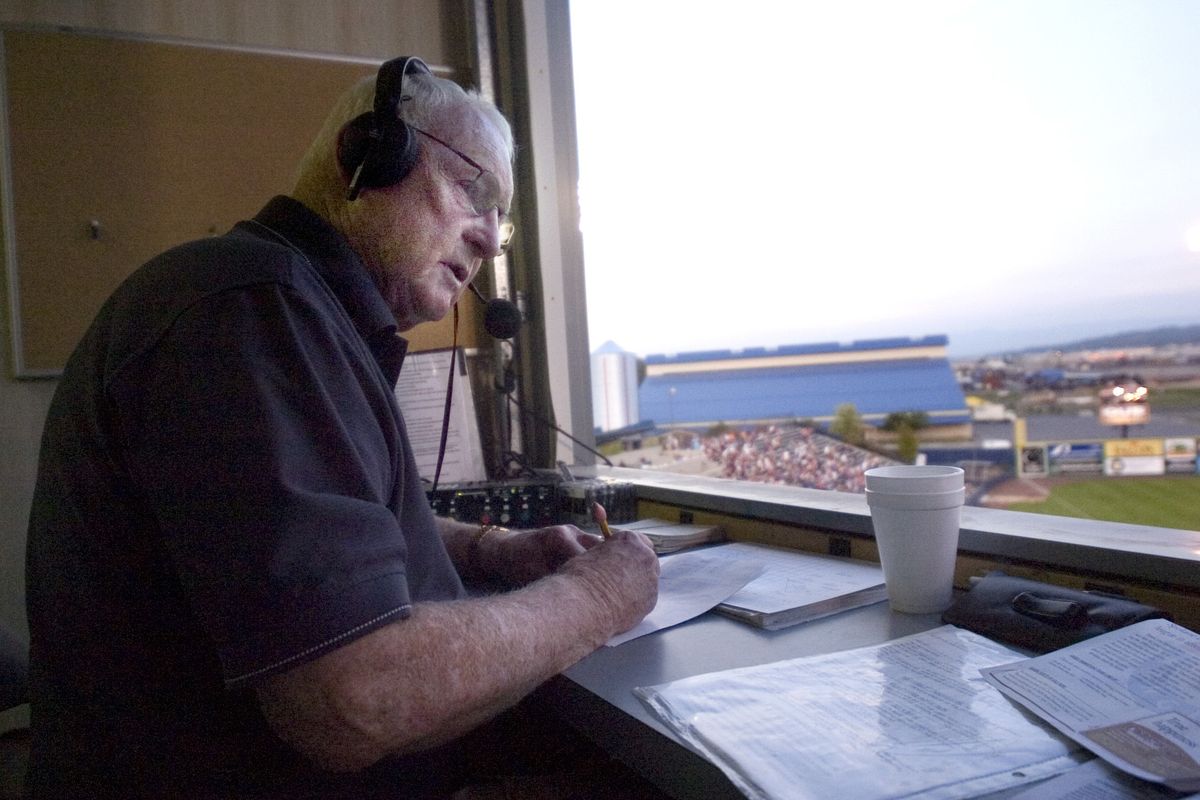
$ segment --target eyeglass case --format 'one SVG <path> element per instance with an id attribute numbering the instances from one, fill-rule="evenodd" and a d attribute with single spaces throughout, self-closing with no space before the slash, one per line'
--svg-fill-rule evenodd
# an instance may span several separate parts
<path id="1" fill-rule="evenodd" d="M 994 571 L 980 579 L 943 614 L 942 620 L 999 641 L 1019 646 L 1038 653 L 1048 652 L 1144 620 L 1157 618 L 1172 619 L 1169 614 L 1157 608 L 1122 597 L 1093 591 L 1076 590 L 1007 575 L 1001 571 Z"/>

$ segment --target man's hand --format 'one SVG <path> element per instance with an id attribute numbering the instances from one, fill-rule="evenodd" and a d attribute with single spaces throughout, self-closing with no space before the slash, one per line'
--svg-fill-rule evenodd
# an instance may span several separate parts
<path id="1" fill-rule="evenodd" d="M 659 562 L 648 539 L 640 533 L 614 530 L 611 540 L 604 541 L 599 536 L 586 533 L 572 525 L 559 525 L 535 530 L 489 533 L 480 540 L 478 550 L 479 566 L 488 572 L 512 583 L 529 583 L 551 573 L 558 572 L 581 580 L 596 599 L 597 611 L 609 617 L 613 636 L 637 624 L 654 607 L 657 597 Z"/>
<path id="2" fill-rule="evenodd" d="M 556 571 L 569 560 L 600 543 L 600 537 L 585 532 L 572 525 L 557 525 L 535 530 L 487 533 L 479 542 L 477 548 L 478 568 L 483 572 L 495 576 L 511 584 L 526 584 Z"/>
<path id="3" fill-rule="evenodd" d="M 638 623 L 656 605 L 660 565 L 649 540 L 643 535 L 635 532 L 614 530 L 611 539 L 601 542 L 564 565 L 560 573 L 578 578 L 591 589 L 596 600 L 597 612 L 608 614 L 611 624 L 612 635 L 626 631 Z"/>

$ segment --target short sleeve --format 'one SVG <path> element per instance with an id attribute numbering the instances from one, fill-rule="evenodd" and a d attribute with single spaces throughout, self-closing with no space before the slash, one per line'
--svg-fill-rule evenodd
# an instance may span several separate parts
<path id="1" fill-rule="evenodd" d="M 292 287 L 266 282 L 221 291 L 191 304 L 150 347 L 123 366 L 107 388 L 118 427 L 120 457 L 157 518 L 163 549 L 197 620 L 214 644 L 227 684 L 243 682 L 300 663 L 409 612 L 407 545 L 390 502 L 403 479 L 399 420 L 382 375 L 349 321 L 317 308 Z"/>

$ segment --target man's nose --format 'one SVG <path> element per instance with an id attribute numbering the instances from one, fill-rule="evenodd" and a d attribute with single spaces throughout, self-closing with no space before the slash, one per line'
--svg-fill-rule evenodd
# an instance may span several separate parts
<path id="1" fill-rule="evenodd" d="M 468 230 L 466 237 L 476 255 L 483 259 L 494 258 L 502 253 L 499 214 L 497 210 L 493 209 L 487 213 L 477 216 Z"/>

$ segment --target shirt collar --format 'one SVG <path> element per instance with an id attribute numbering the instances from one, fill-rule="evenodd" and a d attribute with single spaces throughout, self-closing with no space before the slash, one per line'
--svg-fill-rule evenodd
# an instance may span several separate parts
<path id="1" fill-rule="evenodd" d="M 254 218 L 255 222 L 268 229 L 305 256 L 341 303 L 393 384 L 398 376 L 407 348 L 407 340 L 399 335 L 393 314 L 383 299 L 360 258 L 345 238 L 324 219 L 296 200 L 285 196 L 275 196 Z"/>

